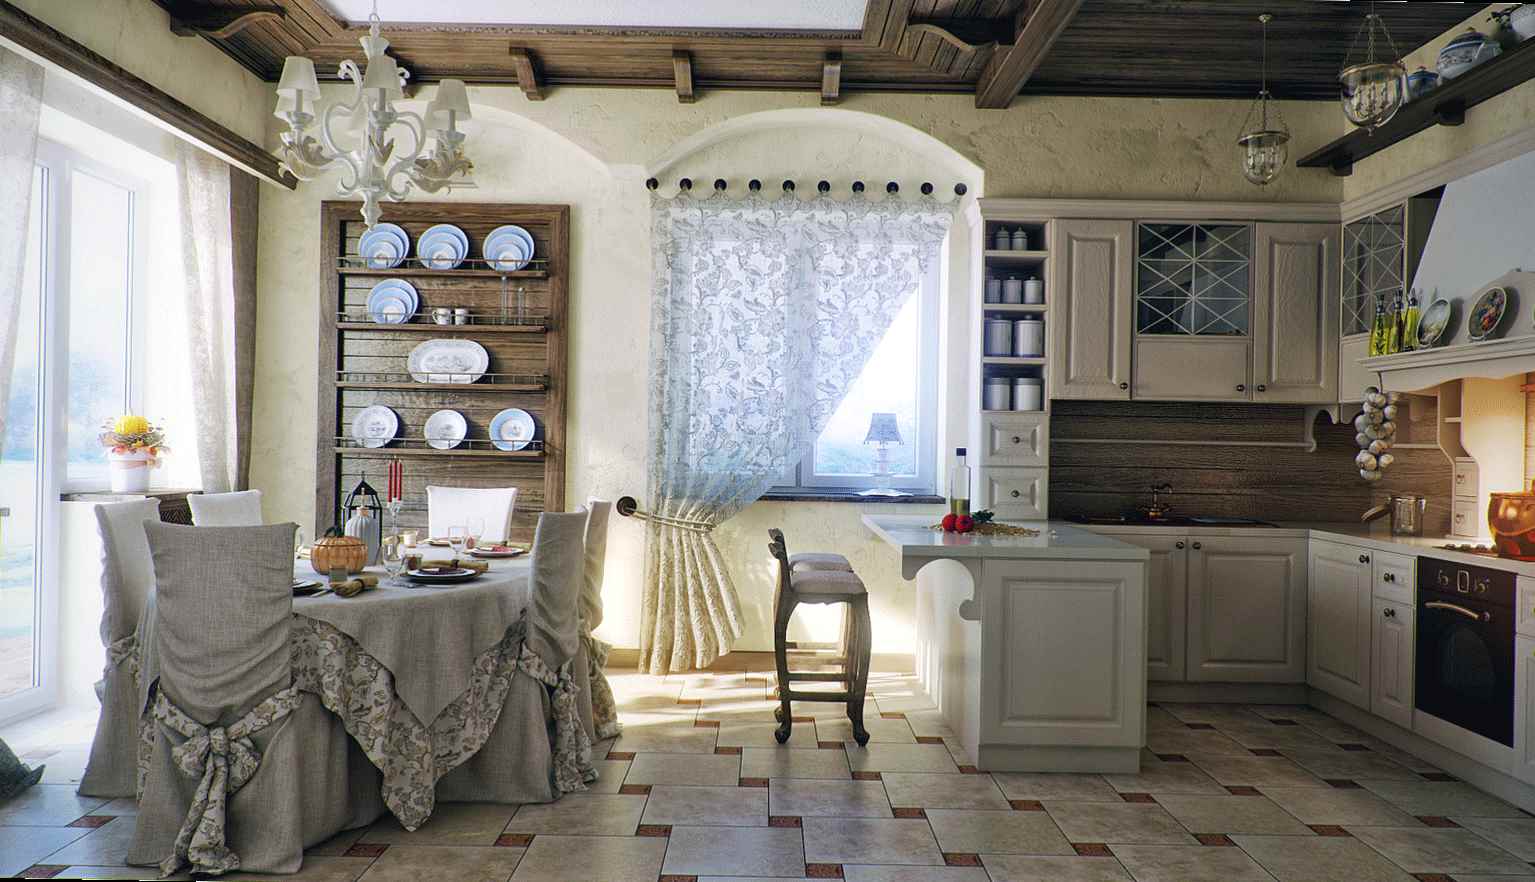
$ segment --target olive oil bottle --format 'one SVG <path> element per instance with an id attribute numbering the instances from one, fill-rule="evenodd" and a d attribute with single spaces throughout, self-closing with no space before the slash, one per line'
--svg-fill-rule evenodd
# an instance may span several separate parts
<path id="1" fill-rule="evenodd" d="M 1409 294 L 1404 318 L 1402 336 L 1402 351 L 1411 351 L 1417 349 L 1418 332 L 1421 316 L 1417 289 L 1413 289 Z"/>
<path id="2" fill-rule="evenodd" d="M 967 461 L 967 448 L 960 447 L 955 450 L 955 462 L 950 472 L 948 497 L 950 513 L 959 516 L 967 516 L 971 514 L 970 507 L 971 476 Z"/>
<path id="3" fill-rule="evenodd" d="M 1371 328 L 1368 351 L 1370 357 L 1386 354 L 1387 324 L 1384 297 L 1378 295 L 1375 299 L 1375 312 Z"/>

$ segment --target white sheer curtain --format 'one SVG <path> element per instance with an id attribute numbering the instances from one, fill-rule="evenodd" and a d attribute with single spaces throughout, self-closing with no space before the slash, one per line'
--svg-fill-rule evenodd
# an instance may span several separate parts
<path id="1" fill-rule="evenodd" d="M 255 316 L 254 268 L 255 182 L 221 160 L 187 143 L 177 144 L 180 219 L 187 305 L 187 329 L 202 491 L 223 492 L 245 489 L 248 479 Z"/>
<path id="2" fill-rule="evenodd" d="M 916 292 L 952 221 L 953 207 L 927 197 L 914 201 L 793 197 L 731 199 L 718 192 L 707 198 L 652 199 L 653 274 L 648 466 L 649 512 L 640 653 L 642 669 L 662 673 L 706 666 L 729 649 L 741 630 L 737 595 L 711 531 L 755 500 L 807 452 L 866 363 L 903 303 Z"/>
<path id="3" fill-rule="evenodd" d="M 45 71 L 40 66 L 0 46 L 0 448 L 4 447 L 7 428 L 5 423 L 15 356 L 31 201 L 41 96 Z"/>

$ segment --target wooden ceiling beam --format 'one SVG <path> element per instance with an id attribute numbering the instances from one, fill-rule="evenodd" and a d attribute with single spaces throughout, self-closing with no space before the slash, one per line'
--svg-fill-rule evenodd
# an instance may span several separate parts
<path id="1" fill-rule="evenodd" d="M 519 47 L 513 47 L 509 50 L 518 84 L 528 100 L 533 101 L 541 101 L 545 97 L 536 60 L 527 49 Z"/>
<path id="2" fill-rule="evenodd" d="M 962 53 L 970 53 L 995 47 L 1000 44 L 1011 44 L 1014 39 L 1015 20 L 1010 19 L 933 18 L 929 19 L 911 19 L 905 29 L 910 33 L 919 35 L 924 33 L 936 36 Z"/>
<path id="3" fill-rule="evenodd" d="M 696 102 L 691 55 L 687 50 L 674 49 L 672 55 L 675 89 L 679 103 L 689 104 Z"/>
<path id="4" fill-rule="evenodd" d="M 1006 49 L 999 49 L 992 54 L 977 83 L 975 107 L 999 109 L 1008 107 L 1047 55 L 1051 47 L 1083 5 L 1084 0 L 1031 0 L 1017 13 L 1014 42 Z"/>
<path id="5" fill-rule="evenodd" d="M 827 52 L 822 66 L 821 105 L 834 105 L 840 102 L 840 89 L 842 66 L 842 54 L 840 50 L 832 50 Z"/>
<path id="6" fill-rule="evenodd" d="M 227 38 L 258 22 L 267 21 L 281 22 L 286 16 L 286 9 L 279 5 L 263 3 L 239 7 L 222 6 L 195 0 L 157 0 L 170 17 L 170 31 L 180 36 L 206 36 L 216 40 Z"/>

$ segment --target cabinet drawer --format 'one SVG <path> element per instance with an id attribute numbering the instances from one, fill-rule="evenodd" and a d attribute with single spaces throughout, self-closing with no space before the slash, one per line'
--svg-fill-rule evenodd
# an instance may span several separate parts
<path id="1" fill-rule="evenodd" d="M 1475 499 L 1464 499 L 1456 498 L 1453 502 L 1453 510 L 1451 528 L 1451 533 L 1455 536 L 1476 537 L 1482 533 L 1479 506 Z"/>
<path id="2" fill-rule="evenodd" d="M 1048 418 L 1043 414 L 1024 415 L 982 414 L 981 419 L 981 431 L 979 457 L 979 465 L 1022 466 L 1045 466 L 1048 461 Z"/>
<path id="3" fill-rule="evenodd" d="M 1372 550 L 1372 572 L 1373 596 L 1411 607 L 1415 607 L 1415 558 L 1406 555 Z"/>
<path id="4" fill-rule="evenodd" d="M 1000 520 L 1038 520 L 1047 518 L 1047 470 L 1030 468 L 982 468 L 980 472 L 979 508 L 991 509 Z"/>
<path id="5" fill-rule="evenodd" d="M 1474 500 L 1478 498 L 1479 486 L 1479 476 L 1478 465 L 1474 459 L 1466 458 L 1457 458 L 1454 462 L 1453 493 L 1456 498 Z"/>

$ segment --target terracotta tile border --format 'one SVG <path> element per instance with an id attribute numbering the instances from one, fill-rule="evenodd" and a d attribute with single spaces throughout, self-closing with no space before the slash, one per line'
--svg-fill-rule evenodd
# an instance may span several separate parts
<path id="1" fill-rule="evenodd" d="M 893 817 L 899 819 L 926 819 L 925 809 L 915 807 L 892 807 Z"/>
<path id="2" fill-rule="evenodd" d="M 720 722 L 716 720 L 700 719 L 695 719 L 693 724 L 695 728 L 709 728 L 718 729 L 720 726 Z"/>
<path id="3" fill-rule="evenodd" d="M 852 771 L 852 780 L 873 781 L 877 781 L 882 780 L 879 772 L 871 771 Z"/>
<path id="4" fill-rule="evenodd" d="M 919 744 L 944 744 L 942 737 L 936 736 L 915 736 L 916 742 Z"/>
<path id="5" fill-rule="evenodd" d="M 716 746 L 714 749 L 714 755 L 742 755 L 742 748 L 739 746 Z"/>
<path id="6" fill-rule="evenodd" d="M 619 789 L 619 793 L 625 795 L 649 795 L 652 785 L 646 784 L 622 784 Z"/>
<path id="7" fill-rule="evenodd" d="M 945 852 L 943 855 L 946 865 L 953 867 L 981 867 L 982 865 L 979 855 L 974 853 L 955 853 Z"/>
<path id="8" fill-rule="evenodd" d="M 1282 757 L 1283 755 L 1278 750 L 1267 748 L 1250 748 L 1249 751 L 1253 756 L 1260 757 Z"/>
<path id="9" fill-rule="evenodd" d="M 637 828 L 635 836 L 642 837 L 669 838 L 671 833 L 672 827 L 669 825 L 652 825 L 640 824 Z"/>
<path id="10" fill-rule="evenodd" d="M 1439 816 L 1416 816 L 1419 821 L 1428 827 L 1444 829 L 1459 828 L 1460 825 L 1447 817 Z"/>
<path id="11" fill-rule="evenodd" d="M 1427 781 L 1436 782 L 1456 782 L 1460 780 L 1454 776 L 1447 773 L 1439 772 L 1423 772 L 1419 775 Z"/>
<path id="12" fill-rule="evenodd" d="M 1450 875 L 1433 873 L 1425 873 L 1421 874 L 1413 874 L 1413 877 L 1420 882 L 1455 882 L 1454 878 Z"/>
<path id="13" fill-rule="evenodd" d="M 1036 800 L 1020 799 L 1008 801 L 1013 811 L 1034 812 L 1041 812 L 1045 811 L 1042 802 Z"/>
<path id="14" fill-rule="evenodd" d="M 897 720 L 906 720 L 906 714 L 901 712 L 881 712 L 879 716 L 883 719 Z"/>
<path id="15" fill-rule="evenodd" d="M 967 775 L 976 775 L 985 774 L 974 765 L 962 764 L 958 766 L 959 773 Z"/>
<path id="16" fill-rule="evenodd" d="M 1190 763 L 1188 757 L 1182 754 L 1172 753 L 1163 754 L 1159 753 L 1154 755 L 1161 761 L 1169 763 Z"/>
<path id="17" fill-rule="evenodd" d="M 738 786 L 742 787 L 761 788 L 767 788 L 769 785 L 769 778 L 743 777 L 738 779 Z"/>
<path id="18" fill-rule="evenodd" d="M 1340 749 L 1351 752 L 1369 752 L 1370 748 L 1366 745 L 1355 743 L 1341 743 L 1337 745 Z"/>
<path id="19" fill-rule="evenodd" d="M 844 746 L 842 741 L 817 741 L 816 744 L 817 749 L 824 750 L 841 750 Z"/>
<path id="20" fill-rule="evenodd" d="M 1244 785 L 1225 785 L 1225 789 L 1232 795 L 1241 796 L 1261 796 L 1261 793 L 1255 787 Z"/>
<path id="21" fill-rule="evenodd" d="M 1235 843 L 1227 836 L 1223 834 L 1194 834 L 1200 845 L 1212 847 L 1235 847 Z"/>
<path id="22" fill-rule="evenodd" d="M 503 834 L 496 839 L 495 845 L 499 847 L 528 847 L 533 843 L 535 836 L 532 834 L 523 834 L 510 833 Z"/>
<path id="23" fill-rule="evenodd" d="M 699 707 L 702 703 L 702 698 L 687 698 L 679 697 L 676 701 L 676 705 Z"/>
<path id="24" fill-rule="evenodd" d="M 1123 802 L 1128 803 L 1151 804 L 1156 804 L 1156 800 L 1152 794 L 1139 792 L 1120 792 L 1120 797 Z"/>
<path id="25" fill-rule="evenodd" d="M 1282 718 L 1269 719 L 1272 724 L 1282 726 L 1299 726 L 1298 722 L 1292 719 Z"/>
<path id="26" fill-rule="evenodd" d="M 384 854 L 390 846 L 384 843 L 355 843 L 344 852 L 344 856 L 351 857 L 359 857 L 376 858 Z"/>
<path id="27" fill-rule="evenodd" d="M 1325 783 L 1334 788 L 1339 789 L 1362 789 L 1362 785 L 1351 779 L 1324 779 Z"/>
<path id="28" fill-rule="evenodd" d="M 85 828 L 94 829 L 102 827 L 113 820 L 117 816 L 101 815 L 85 815 L 71 822 L 66 826 L 72 828 Z"/>
<path id="29" fill-rule="evenodd" d="M 802 818 L 798 816 L 774 815 L 769 817 L 769 827 L 782 828 L 802 828 Z"/>
<path id="30" fill-rule="evenodd" d="M 612 760 L 624 760 L 631 761 L 635 759 L 635 752 L 614 751 L 610 751 L 605 759 Z"/>
<path id="31" fill-rule="evenodd" d="M 25 869 L 15 878 L 26 879 L 48 879 L 53 878 L 67 869 L 69 865 L 50 865 L 36 864 Z"/>
<path id="32" fill-rule="evenodd" d="M 694 875 L 685 875 L 669 874 L 659 876 L 658 882 L 697 882 L 698 877 Z"/>
<path id="33" fill-rule="evenodd" d="M 1186 723 L 1185 725 L 1188 729 L 1200 731 L 1214 731 L 1216 727 L 1214 725 L 1206 723 Z"/>
<path id="34" fill-rule="evenodd" d="M 1079 856 L 1088 857 L 1113 857 L 1113 854 L 1107 845 L 1102 843 L 1072 843 L 1072 846 Z"/>
<path id="35" fill-rule="evenodd" d="M 806 878 L 844 879 L 843 868 L 842 864 L 806 863 Z"/>
<path id="36" fill-rule="evenodd" d="M 814 716 L 804 715 L 791 715 L 791 722 L 797 724 L 813 724 L 815 720 Z"/>
<path id="37" fill-rule="evenodd" d="M 1335 825 L 1309 824 L 1308 827 L 1319 836 L 1325 837 L 1344 838 L 1353 838 L 1351 834 L 1341 826 Z"/>

